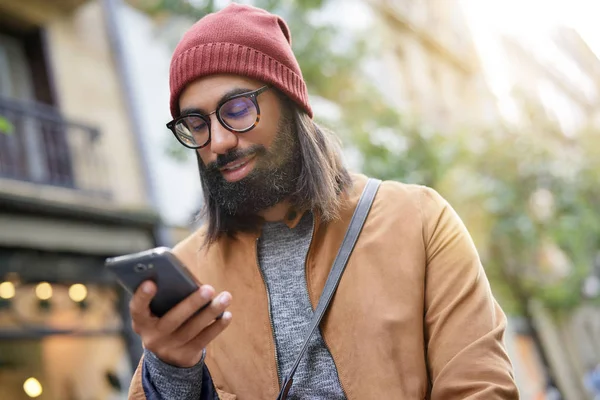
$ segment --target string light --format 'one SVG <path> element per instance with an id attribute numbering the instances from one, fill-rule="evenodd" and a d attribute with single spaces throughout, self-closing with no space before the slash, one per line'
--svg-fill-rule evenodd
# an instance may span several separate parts
<path id="1" fill-rule="evenodd" d="M 53 292 L 52 287 L 49 283 L 45 282 L 42 282 L 37 285 L 35 290 L 36 294 L 37 297 L 41 300 L 49 300 L 52 296 Z"/>
<path id="2" fill-rule="evenodd" d="M 27 395 L 28 396 L 32 398 L 38 397 L 42 394 L 43 390 L 41 383 L 35 378 L 34 377 L 30 377 L 24 382 L 23 387 L 24 390 Z"/>
<path id="3" fill-rule="evenodd" d="M 15 287 L 13 283 L 8 281 L 0 283 L 0 298 L 7 300 L 13 298 L 15 295 Z"/>
<path id="4" fill-rule="evenodd" d="M 75 302 L 81 302 L 85 300 L 87 296 L 88 292 L 88 291 L 85 285 L 81 284 L 73 284 L 69 289 L 68 294 L 69 292 L 69 297 Z"/>

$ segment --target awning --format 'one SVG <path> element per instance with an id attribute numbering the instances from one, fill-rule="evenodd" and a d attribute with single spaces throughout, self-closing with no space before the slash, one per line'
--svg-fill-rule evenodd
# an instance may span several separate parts
<path id="1" fill-rule="evenodd" d="M 142 228 L 119 225 L 110 225 L 97 222 L 69 220 L 43 216 L 16 214 L 0 213 L 0 246 L 45 250 L 50 251 L 97 255 L 120 255 L 143 250 L 153 247 L 154 243 L 152 232 Z"/>

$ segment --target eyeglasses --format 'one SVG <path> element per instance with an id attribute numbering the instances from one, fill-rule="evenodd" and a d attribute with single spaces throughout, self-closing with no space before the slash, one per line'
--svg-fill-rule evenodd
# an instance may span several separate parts
<path id="1" fill-rule="evenodd" d="M 233 96 L 223 101 L 217 106 L 216 110 L 208 114 L 193 113 L 189 113 L 179 117 L 171 121 L 166 125 L 173 133 L 179 142 L 186 147 L 193 149 L 199 149 L 209 145 L 211 138 L 211 120 L 210 115 L 215 114 L 220 124 L 226 129 L 235 133 L 245 133 L 257 126 L 260 120 L 260 111 L 257 96 L 269 89 L 270 85 L 266 85 L 256 90 Z"/>

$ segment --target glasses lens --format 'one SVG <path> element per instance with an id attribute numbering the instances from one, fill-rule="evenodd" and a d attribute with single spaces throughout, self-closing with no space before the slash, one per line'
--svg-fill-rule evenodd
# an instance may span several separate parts
<path id="1" fill-rule="evenodd" d="M 222 121 L 231 129 L 237 131 L 243 131 L 249 129 L 256 123 L 257 117 L 257 110 L 255 105 L 252 100 L 246 97 L 240 97 L 229 100 L 220 107 L 219 114 Z"/>
<path id="2" fill-rule="evenodd" d="M 188 146 L 193 147 L 200 147 L 207 143 L 209 139 L 209 127 L 207 121 L 200 117 L 196 116 L 187 116 L 178 121 L 175 126 L 175 131 L 182 142 Z"/>

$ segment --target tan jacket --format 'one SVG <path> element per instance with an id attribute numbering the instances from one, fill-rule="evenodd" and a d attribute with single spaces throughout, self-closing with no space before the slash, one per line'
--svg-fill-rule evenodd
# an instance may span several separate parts
<path id="1" fill-rule="evenodd" d="M 334 359 L 342 386 L 349 400 L 378 399 L 418 400 L 428 398 L 438 400 L 469 399 L 518 399 L 512 368 L 503 343 L 506 317 L 494 298 L 474 245 L 462 222 L 447 202 L 431 188 L 394 182 L 383 182 L 327 314 L 321 325 L 323 337 Z M 228 290 L 233 298 L 230 308 L 233 318 L 230 326 L 207 347 L 206 362 L 221 399 L 256 400 L 276 399 L 279 389 L 274 341 L 269 318 L 267 291 L 257 264 L 257 234 L 242 234 L 235 239 L 225 238 L 206 250 L 199 251 L 203 236 L 200 230 L 176 246 L 175 252 L 202 282 L 212 284 L 217 291 Z M 327 224 L 316 222 L 305 266 L 310 300 L 315 307 L 367 177 L 359 174 L 338 220 Z M 130 399 L 144 399 L 139 365 L 130 388 Z M 299 215 L 288 224 L 293 227 L 300 219 Z"/>

